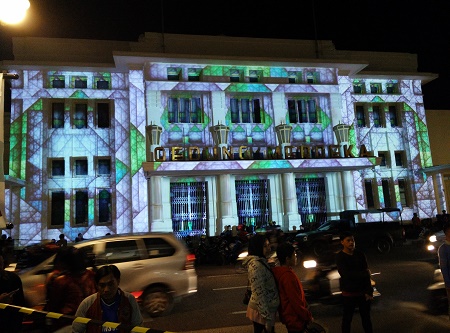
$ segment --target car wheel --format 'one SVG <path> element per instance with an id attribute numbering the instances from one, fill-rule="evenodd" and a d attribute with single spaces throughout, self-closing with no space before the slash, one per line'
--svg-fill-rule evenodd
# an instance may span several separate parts
<path id="1" fill-rule="evenodd" d="M 392 247 L 392 245 L 390 241 L 388 239 L 384 238 L 379 238 L 381 239 L 377 239 L 376 242 L 375 247 L 376 245 L 376 250 L 380 253 L 385 254 L 390 252 Z"/>
<path id="2" fill-rule="evenodd" d="M 326 243 L 322 242 L 317 242 L 313 244 L 313 253 L 318 257 L 320 257 L 325 254 L 328 250 L 328 246 Z"/>
<path id="3" fill-rule="evenodd" d="M 142 306 L 145 311 L 152 317 L 157 317 L 162 316 L 168 314 L 172 310 L 173 306 L 173 299 L 171 295 L 167 289 L 160 287 L 155 288 L 151 288 L 145 291 L 142 297 Z"/>

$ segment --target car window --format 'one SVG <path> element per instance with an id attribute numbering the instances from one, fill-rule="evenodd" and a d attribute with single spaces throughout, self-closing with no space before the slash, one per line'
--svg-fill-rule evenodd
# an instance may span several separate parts
<path id="1" fill-rule="evenodd" d="M 161 238 L 155 237 L 153 238 L 144 238 L 144 242 L 146 247 L 149 258 L 154 258 L 170 256 L 174 254 L 175 252 L 175 248 L 165 240 Z"/>
<path id="2" fill-rule="evenodd" d="M 96 255 L 95 261 L 96 265 L 112 264 L 117 263 L 130 261 L 141 260 L 140 253 L 135 240 L 125 240 L 123 241 L 114 241 L 106 243 L 104 252 Z"/>

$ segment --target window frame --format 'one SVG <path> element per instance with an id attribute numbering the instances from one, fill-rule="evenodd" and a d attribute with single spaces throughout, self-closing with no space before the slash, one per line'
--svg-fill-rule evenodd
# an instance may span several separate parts
<path id="1" fill-rule="evenodd" d="M 411 207 L 411 202 L 409 192 L 408 180 L 403 178 L 401 178 L 397 179 L 400 203 L 402 207 Z M 403 187 L 402 188 L 400 184 L 401 183 L 403 183 Z"/>
<path id="2" fill-rule="evenodd" d="M 373 82 L 371 82 L 370 85 L 370 90 L 371 94 L 381 94 L 382 92 L 382 87 L 381 83 Z"/>
<path id="3" fill-rule="evenodd" d="M 65 80 L 65 76 L 63 75 L 51 75 L 50 78 L 50 85 L 49 83 L 50 88 L 59 89 L 64 89 L 66 86 Z M 59 82 L 60 84 L 62 81 L 62 86 L 55 86 L 55 82 Z"/>
<path id="4" fill-rule="evenodd" d="M 381 128 L 385 127 L 384 116 L 384 112 L 381 106 L 382 105 L 372 105 L 371 112 L 372 112 L 373 126 L 377 128 Z"/>
<path id="5" fill-rule="evenodd" d="M 406 160 L 405 155 L 405 151 L 395 151 L 394 154 L 395 162 L 395 166 L 398 167 L 404 168 L 405 166 L 405 162 Z M 398 164 L 399 160 L 401 164 L 400 165 Z"/>
<path id="6" fill-rule="evenodd" d="M 51 119 L 50 128 L 55 129 L 64 129 L 65 125 L 65 102 L 63 101 L 55 100 L 51 100 Z M 57 104 L 62 104 L 62 119 L 60 119 L 57 117 L 55 117 L 55 105 L 59 105 Z M 61 121 L 62 122 L 62 126 L 55 126 L 55 123 L 59 122 L 57 121 Z"/>
<path id="7" fill-rule="evenodd" d="M 397 109 L 397 105 L 388 105 L 389 122 L 391 127 L 391 128 L 402 127 L 401 120 L 398 108 Z M 393 125 L 393 119 L 392 115 L 394 115 L 394 116 L 395 121 Z M 395 109 L 392 109 L 393 108 Z"/>
<path id="8" fill-rule="evenodd" d="M 107 101 L 96 101 L 95 104 L 95 115 L 96 127 L 99 128 L 107 129 L 111 128 L 111 103 Z M 106 105 L 108 106 L 107 113 L 107 118 L 108 118 L 105 124 L 107 123 L 107 126 L 100 126 L 103 125 L 103 121 L 99 120 L 102 119 L 100 111 L 99 105 Z"/>
<path id="9" fill-rule="evenodd" d="M 263 99 L 261 95 L 243 96 L 234 95 L 229 97 L 228 101 L 229 105 L 230 119 L 232 124 L 260 124 L 264 123 L 264 112 L 262 106 Z M 237 101 L 236 103 L 233 101 Z"/>
<path id="10" fill-rule="evenodd" d="M 64 157 L 53 157 L 48 159 L 48 162 L 50 166 L 49 170 L 49 174 L 50 178 L 64 178 L 65 176 L 65 161 Z M 55 175 L 54 172 L 54 167 L 53 163 L 56 162 L 62 162 L 63 170 L 63 174 L 61 175 Z"/>
<path id="11" fill-rule="evenodd" d="M 88 85 L 88 80 L 87 76 L 72 76 L 71 79 L 71 87 L 75 89 L 87 89 Z M 81 86 L 77 86 L 78 81 L 79 82 L 83 82 L 84 84 Z"/>
<path id="12" fill-rule="evenodd" d="M 95 156 L 94 159 L 96 176 L 103 177 L 110 177 L 111 175 L 111 156 Z M 109 173 L 101 173 L 99 172 L 100 168 L 99 167 L 100 161 L 105 161 L 108 160 L 109 162 Z"/>
<path id="13" fill-rule="evenodd" d="M 385 168 L 389 168 L 390 164 L 389 151 L 378 151 L 378 157 L 380 157 L 382 159 L 380 165 L 380 167 Z M 384 165 L 383 163 L 384 161 Z"/>
<path id="14" fill-rule="evenodd" d="M 111 225 L 113 220 L 113 194 L 111 188 L 103 187 L 96 189 L 96 195 L 95 200 L 96 198 L 95 207 L 95 217 L 96 225 Z M 109 213 L 108 211 L 109 219 L 106 221 L 100 221 L 101 213 L 101 200 L 100 196 L 103 191 L 106 191 L 109 195 L 109 203 L 107 209 L 108 207 Z"/>
<path id="15" fill-rule="evenodd" d="M 356 127 L 362 128 L 367 127 L 367 119 L 366 108 L 365 106 L 360 104 L 356 104 L 355 107 L 355 111 Z M 362 117 L 359 116 L 362 115 Z"/>
<path id="16" fill-rule="evenodd" d="M 88 128 L 88 110 L 89 108 L 88 101 L 84 102 L 80 101 L 75 101 L 72 106 L 72 128 L 75 129 L 84 129 Z M 78 106 L 85 106 L 84 110 L 79 109 L 78 110 Z"/>
<path id="17" fill-rule="evenodd" d="M 89 167 L 88 158 L 85 156 L 78 156 L 76 157 L 71 157 L 72 175 L 73 178 L 88 177 L 89 175 Z M 78 167 L 77 164 L 79 161 L 83 161 L 86 167 L 86 174 L 80 174 L 78 173 L 78 169 L 82 166 Z"/>
<path id="18" fill-rule="evenodd" d="M 376 204 L 374 186 L 374 180 L 372 179 L 364 179 L 364 187 L 366 202 L 367 208 L 376 208 Z M 370 189 L 370 196 L 368 193 L 368 189 Z M 370 203 L 369 201 L 370 198 Z"/>
<path id="19" fill-rule="evenodd" d="M 87 226 L 89 223 L 89 190 L 86 188 L 76 188 L 78 189 L 73 189 L 72 198 L 72 226 Z M 78 194 L 82 194 L 80 193 L 84 194 L 85 201 L 81 202 L 82 206 L 78 208 Z M 80 218 L 84 218 L 83 222 L 78 222 L 79 217 L 78 216 L 79 211 L 84 216 L 80 216 Z"/>
<path id="20" fill-rule="evenodd" d="M 66 194 L 64 190 L 65 189 L 51 189 L 53 190 L 49 190 L 49 195 L 48 199 L 49 211 L 49 213 L 50 211 L 48 224 L 49 228 L 57 228 L 65 225 L 65 208 Z M 56 213 L 61 213 L 62 211 L 62 223 L 54 223 L 54 218 Z M 56 201 L 54 201 L 54 194 L 62 195 L 63 199 L 61 204 L 60 200 Z"/>
<path id="21" fill-rule="evenodd" d="M 319 123 L 318 110 L 318 98 L 294 97 L 288 97 L 287 100 L 287 110 L 290 123 L 297 123 L 299 124 L 304 123 L 315 124 Z M 314 102 L 314 110 L 312 112 L 310 102 Z M 311 116 L 313 113 L 315 117 L 315 121 L 311 121 Z M 295 110 L 293 110 L 292 105 L 294 105 Z M 296 119 L 298 121 L 292 121 Z"/>
<path id="22" fill-rule="evenodd" d="M 203 124 L 205 115 L 202 95 L 193 95 L 188 97 L 184 96 L 169 95 L 167 98 L 167 104 L 166 106 L 168 114 L 168 122 L 171 124 Z M 195 123 L 194 120 L 198 120 Z M 175 100 L 177 102 L 174 104 Z"/>
<path id="23" fill-rule="evenodd" d="M 95 76 L 93 82 L 93 88 L 99 90 L 110 90 L 112 87 L 110 78 L 106 78 L 103 76 Z M 104 84 L 104 82 L 107 82 L 107 87 L 101 87 L 102 84 Z"/>
<path id="24" fill-rule="evenodd" d="M 393 208 L 394 206 L 392 201 L 393 201 L 392 195 L 391 180 L 390 178 L 382 178 L 381 181 L 382 190 L 384 203 L 384 208 Z M 388 198 L 385 197 L 387 196 Z"/>
<path id="25" fill-rule="evenodd" d="M 168 67 L 167 70 L 167 80 L 170 81 L 180 81 L 181 72 L 181 68 L 177 67 Z"/>

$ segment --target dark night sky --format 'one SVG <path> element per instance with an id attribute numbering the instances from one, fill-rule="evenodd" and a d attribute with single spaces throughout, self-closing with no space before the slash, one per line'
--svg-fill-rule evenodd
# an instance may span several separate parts
<path id="1" fill-rule="evenodd" d="M 358 0 L 281 0 L 275 1 L 231 0 L 227 1 L 199 0 L 30 0 L 31 6 L 26 19 L 20 27 L 0 26 L 0 59 L 12 59 L 11 36 L 23 36 L 100 39 L 137 41 L 140 34 L 147 32 L 163 32 L 170 33 L 239 36 L 250 37 L 300 39 L 325 39 L 333 41 L 337 49 L 377 51 L 418 53 L 419 71 L 439 74 L 439 78 L 423 87 L 426 109 L 450 109 L 450 101 L 447 92 L 450 88 L 450 0 L 433 0 L 419 1 L 419 6 L 412 1 L 396 0 Z"/>

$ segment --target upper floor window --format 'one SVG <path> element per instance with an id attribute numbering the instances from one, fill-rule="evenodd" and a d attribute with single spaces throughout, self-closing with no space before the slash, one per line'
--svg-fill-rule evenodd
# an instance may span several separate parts
<path id="1" fill-rule="evenodd" d="M 52 103 L 52 125 L 51 123 L 52 128 L 64 128 L 64 108 L 65 106 L 63 102 L 55 102 L 57 103 Z"/>
<path id="2" fill-rule="evenodd" d="M 87 77 L 83 76 L 74 76 L 76 77 L 72 77 L 72 87 L 77 88 L 84 89 L 82 88 L 87 88 Z"/>
<path id="3" fill-rule="evenodd" d="M 168 109 L 169 123 L 203 123 L 203 111 L 200 97 L 182 98 L 168 97 Z"/>
<path id="4" fill-rule="evenodd" d="M 97 127 L 100 128 L 109 128 L 110 126 L 110 116 L 109 103 L 105 102 L 101 102 L 96 104 L 96 115 Z"/>
<path id="5" fill-rule="evenodd" d="M 50 194 L 50 208 L 51 212 L 50 225 L 53 226 L 59 226 L 64 225 L 65 219 L 65 193 L 66 192 L 57 190 L 55 191 L 51 191 Z"/>
<path id="6" fill-rule="evenodd" d="M 410 202 L 408 193 L 407 182 L 403 179 L 398 179 L 398 183 L 400 202 L 403 208 L 404 207 L 408 207 L 410 206 Z"/>
<path id="7" fill-rule="evenodd" d="M 51 79 L 51 87 L 54 88 L 65 88 L 65 77 L 60 75 L 58 76 L 52 76 Z"/>
<path id="8" fill-rule="evenodd" d="M 74 221 L 76 225 L 85 224 L 87 224 L 89 215 L 88 214 L 89 201 L 88 196 L 88 191 L 86 190 L 75 190 L 74 207 Z"/>
<path id="9" fill-rule="evenodd" d="M 366 179 L 364 182 L 365 187 L 366 199 L 367 204 L 367 208 L 375 208 L 375 197 L 374 192 L 373 181 L 370 179 Z"/>
<path id="10" fill-rule="evenodd" d="M 261 71 L 255 70 L 250 70 L 249 73 L 249 82 L 254 83 L 260 82 L 262 74 Z"/>
<path id="11" fill-rule="evenodd" d="M 302 73 L 301 72 L 293 71 L 289 71 L 288 74 L 288 83 L 300 83 L 302 82 L 301 77 L 302 77 Z"/>
<path id="12" fill-rule="evenodd" d="M 230 82 L 240 82 L 241 80 L 241 71 L 237 69 L 231 69 L 230 72 Z"/>
<path id="13" fill-rule="evenodd" d="M 320 73 L 314 72 L 307 72 L 306 75 L 306 81 L 309 85 L 310 84 L 318 83 L 319 80 L 318 75 Z"/>
<path id="14" fill-rule="evenodd" d="M 370 88 L 371 94 L 377 94 L 381 93 L 381 83 L 370 83 Z"/>
<path id="15" fill-rule="evenodd" d="M 353 85 L 353 91 L 355 94 L 359 94 L 364 93 L 364 83 L 358 82 L 354 82 Z"/>
<path id="16" fill-rule="evenodd" d="M 54 158 L 50 160 L 51 168 L 51 176 L 54 177 L 63 177 L 65 174 L 65 162 L 63 158 Z"/>
<path id="17" fill-rule="evenodd" d="M 387 83 L 386 86 L 386 90 L 387 94 L 394 94 L 398 93 L 398 84 L 396 83 Z"/>
<path id="18" fill-rule="evenodd" d="M 381 152 L 382 151 L 378 152 L 378 157 L 382 158 L 381 159 L 380 167 L 381 166 L 382 167 L 387 167 L 389 162 L 388 159 L 388 152 L 385 151 Z"/>
<path id="19" fill-rule="evenodd" d="M 404 165 L 404 152 L 402 151 L 397 151 L 394 153 L 395 159 L 395 165 L 398 167 L 403 167 Z"/>
<path id="20" fill-rule="evenodd" d="M 230 98 L 231 123 L 262 123 L 262 112 L 259 98 L 249 99 L 251 98 Z"/>
<path id="21" fill-rule="evenodd" d="M 201 69 L 197 68 L 189 68 L 188 71 L 188 81 L 200 81 L 200 77 Z"/>
<path id="22" fill-rule="evenodd" d="M 377 127 L 384 127 L 384 125 L 382 113 L 380 106 L 377 105 L 372 107 L 372 111 L 374 126 Z"/>
<path id="23" fill-rule="evenodd" d="M 382 191 L 384 199 L 384 207 L 387 208 L 391 208 L 392 206 L 392 201 L 390 184 L 390 180 L 388 179 L 382 179 Z"/>
<path id="24" fill-rule="evenodd" d="M 288 105 L 289 119 L 291 123 L 317 123 L 317 118 L 316 101 L 313 99 L 288 99 Z"/>
<path id="25" fill-rule="evenodd" d="M 85 103 L 76 103 L 73 118 L 73 124 L 75 128 L 79 129 L 83 128 L 87 128 L 87 104 Z"/>
<path id="26" fill-rule="evenodd" d="M 355 108 L 356 117 L 357 127 L 367 127 L 366 123 L 365 110 L 363 105 L 356 105 Z"/>
<path id="27" fill-rule="evenodd" d="M 100 77 L 95 77 L 94 80 L 94 84 L 96 89 L 110 89 L 110 81 L 108 78 Z"/>
<path id="28" fill-rule="evenodd" d="M 396 106 L 394 105 L 392 105 L 388 107 L 389 113 L 389 118 L 391 126 L 392 127 L 398 127 L 400 126 L 399 119 Z"/>
<path id="29" fill-rule="evenodd" d="M 75 157 L 77 158 L 73 158 L 73 168 L 74 176 L 87 176 L 88 174 L 88 162 L 86 157 Z"/>
<path id="30" fill-rule="evenodd" d="M 98 203 L 97 207 L 98 211 L 98 222 L 101 223 L 108 223 L 112 221 L 111 214 L 111 191 L 108 189 L 99 189 L 98 196 Z"/>
<path id="31" fill-rule="evenodd" d="M 102 176 L 109 176 L 111 173 L 111 161 L 110 157 L 97 157 L 96 162 L 97 160 L 97 166 L 96 171 L 97 175 Z"/>
<path id="32" fill-rule="evenodd" d="M 180 79 L 180 75 L 181 69 L 179 68 L 170 67 L 168 68 L 167 69 L 167 79 L 173 81 L 179 81 Z"/>

